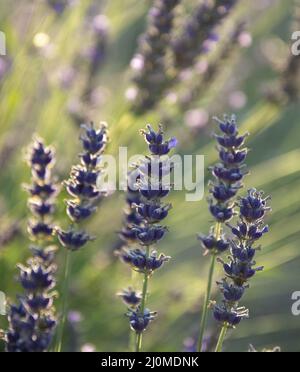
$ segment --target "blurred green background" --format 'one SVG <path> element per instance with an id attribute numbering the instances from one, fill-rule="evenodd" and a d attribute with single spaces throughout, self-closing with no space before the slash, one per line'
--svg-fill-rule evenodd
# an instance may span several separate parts
<path id="1" fill-rule="evenodd" d="M 77 163 L 79 129 L 70 113 L 76 106 L 86 71 L 84 59 L 78 57 L 91 42 L 88 18 L 99 13 L 106 15 L 110 25 L 106 63 L 99 70 L 95 79 L 95 102 L 88 112 L 95 122 L 106 121 L 110 128 L 110 143 L 108 153 L 117 155 L 119 146 L 128 146 L 130 154 L 145 152 L 143 140 L 138 131 L 149 122 L 153 124 L 164 123 L 170 136 L 175 134 L 180 141 L 180 154 L 205 154 L 207 166 L 216 160 L 215 145 L 210 139 L 214 126 L 212 116 L 235 112 L 243 130 L 251 132 L 249 142 L 250 152 L 248 162 L 251 174 L 246 180 L 247 186 L 263 189 L 272 196 L 273 212 L 269 218 L 271 232 L 263 241 L 263 250 L 258 256 L 258 263 L 267 269 L 254 279 L 243 304 L 250 309 L 251 317 L 233 332 L 226 343 L 226 351 L 246 351 L 251 343 L 257 348 L 279 346 L 285 351 L 300 351 L 300 319 L 291 315 L 292 293 L 299 290 L 300 240 L 299 222 L 300 212 L 299 188 L 300 184 L 299 107 L 297 103 L 278 106 L 268 103 L 265 93 L 273 83 L 279 80 L 282 62 L 289 58 L 293 0 L 245 0 L 240 8 L 241 16 L 248 20 L 248 30 L 252 35 L 252 46 L 241 48 L 228 60 L 222 62 L 217 78 L 188 111 L 177 111 L 170 99 L 148 114 L 138 117 L 131 114 L 124 96 L 130 84 L 130 62 L 135 52 L 138 37 L 146 28 L 146 14 L 153 1 L 139 0 L 76 0 L 61 14 L 57 14 L 44 0 L 3 0 L 0 4 L 0 30 L 6 33 L 8 70 L 0 80 L 0 237 L 0 288 L 12 301 L 20 289 L 15 279 L 17 273 L 16 264 L 25 260 L 29 255 L 26 222 L 27 217 L 26 194 L 20 186 L 31 176 L 23 159 L 23 151 L 36 131 L 57 148 L 57 161 L 56 171 L 60 180 L 67 178 L 71 164 Z M 124 193 L 116 193 L 105 200 L 88 228 L 98 237 L 95 242 L 74 255 L 69 304 L 73 321 L 70 325 L 64 350 L 80 350 L 83 345 L 93 344 L 97 351 L 128 351 L 128 321 L 124 316 L 125 308 L 115 294 L 131 282 L 130 270 L 116 259 L 113 252 L 119 242 L 117 232 L 122 227 Z M 167 222 L 171 232 L 159 247 L 166 254 L 172 256 L 172 260 L 151 279 L 149 307 L 159 312 L 159 316 L 147 332 L 144 341 L 146 351 L 182 351 L 184 340 L 197 334 L 209 260 L 205 258 L 195 235 L 199 232 L 207 233 L 211 221 L 206 202 L 186 203 L 183 193 L 174 192 L 170 199 L 174 207 Z M 62 193 L 56 220 L 67 227 L 63 201 L 66 195 Z M 76 77 L 65 85 L 63 78 L 71 66 L 77 66 Z M 179 10 L 179 19 L 186 17 L 190 7 L 200 2 L 195 0 L 185 0 L 186 10 Z M 19 234 L 5 241 L 5 236 L 16 223 L 20 228 Z M 58 257 L 59 276 L 62 269 L 63 251 Z M 210 329 L 213 334 L 218 327 L 210 317 Z M 3 316 L 0 321 L 2 329 L 7 325 Z"/>

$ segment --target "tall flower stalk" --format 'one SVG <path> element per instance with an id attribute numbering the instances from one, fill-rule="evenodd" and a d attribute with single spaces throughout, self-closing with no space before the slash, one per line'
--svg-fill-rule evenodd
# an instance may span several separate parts
<path id="1" fill-rule="evenodd" d="M 56 351 L 60 352 L 62 348 L 63 336 L 64 329 L 67 313 L 67 302 L 68 286 L 71 269 L 71 253 L 78 251 L 94 238 L 79 226 L 85 222 L 96 212 L 98 203 L 105 196 L 105 192 L 99 187 L 99 180 L 102 172 L 101 159 L 107 143 L 107 128 L 106 124 L 102 124 L 97 130 L 93 124 L 82 126 L 84 133 L 81 138 L 84 153 L 80 154 L 81 164 L 74 166 L 71 170 L 70 179 L 65 182 L 66 189 L 71 198 L 66 201 L 67 207 L 67 213 L 71 221 L 71 225 L 66 232 L 59 228 L 57 232 L 60 243 L 66 248 L 65 273 L 64 276 L 64 287 L 62 295 L 62 309 L 60 329 Z"/>
<path id="2" fill-rule="evenodd" d="M 143 159 L 139 165 L 136 172 L 136 186 L 139 193 L 140 200 L 138 204 L 133 205 L 140 220 L 138 225 L 134 224 L 130 226 L 128 231 L 133 236 L 127 236 L 140 244 L 136 249 L 129 246 L 124 247 L 119 254 L 123 262 L 130 265 L 133 270 L 139 273 L 143 276 L 143 283 L 141 292 L 138 292 L 130 290 L 122 293 L 121 296 L 129 308 L 127 315 L 129 317 L 131 328 L 136 334 L 136 343 L 135 348 L 136 352 L 140 352 L 142 348 L 142 335 L 156 315 L 147 308 L 147 302 L 149 287 L 149 281 L 154 271 L 162 267 L 165 262 L 169 261 L 170 257 L 158 253 L 154 247 L 162 240 L 168 229 L 160 224 L 168 215 L 172 205 L 163 203 L 163 199 L 168 196 L 171 190 L 170 182 L 166 183 L 166 178 L 170 179 L 170 174 L 172 170 L 171 163 L 168 155 L 172 149 L 176 146 L 177 142 L 174 138 L 166 141 L 161 126 L 156 133 L 149 124 L 146 131 L 142 132 L 149 147 L 150 155 Z"/>
<path id="3" fill-rule="evenodd" d="M 227 238 L 223 231 L 223 225 L 231 220 L 234 215 L 234 201 L 239 191 L 243 186 L 243 179 L 247 172 L 244 164 L 247 154 L 247 150 L 244 146 L 246 135 L 241 136 L 239 133 L 235 116 L 229 118 L 225 116 L 223 121 L 217 119 L 221 133 L 215 135 L 218 145 L 218 149 L 220 162 L 211 168 L 211 171 L 214 179 L 210 184 L 210 189 L 209 208 L 216 224 L 212 227 L 209 235 L 200 235 L 199 238 L 205 251 L 205 255 L 211 254 L 211 260 L 207 284 L 207 288 L 201 317 L 198 347 L 198 351 L 201 352 L 203 347 L 203 342 L 207 320 L 209 303 L 210 303 L 213 280 L 217 256 L 223 253 L 229 249 L 229 243 Z"/>
<path id="4" fill-rule="evenodd" d="M 269 230 L 268 226 L 265 226 L 264 220 L 266 212 L 270 210 L 267 204 L 269 198 L 264 198 L 263 192 L 259 192 L 255 189 L 251 189 L 246 197 L 240 199 L 239 204 L 239 220 L 236 226 L 231 226 L 231 231 L 234 237 L 230 242 L 231 254 L 229 258 L 229 262 L 220 261 L 223 265 L 225 276 L 218 284 L 224 297 L 223 304 L 214 306 L 214 318 L 223 325 L 216 348 L 216 352 L 222 352 L 223 345 L 228 328 L 235 328 L 244 318 L 248 318 L 249 312 L 246 308 L 238 306 L 240 301 L 249 287 L 248 282 L 258 271 L 262 271 L 264 267 L 256 267 L 255 256 L 259 247 L 255 245 Z"/>
<path id="5" fill-rule="evenodd" d="M 200 72 L 195 68 L 194 68 L 191 79 L 188 80 L 185 88 L 178 98 L 180 111 L 184 112 L 193 107 L 197 100 L 207 92 L 222 73 L 224 67 L 229 60 L 232 61 L 238 49 L 242 46 L 240 40 L 245 32 L 245 28 L 244 23 L 239 23 L 229 35 L 223 43 L 221 43 L 218 52 L 213 57 L 209 59 L 207 66 L 204 72 Z"/>
<path id="6" fill-rule="evenodd" d="M 175 17 L 175 9 L 181 0 L 155 0 L 153 5 L 150 10 L 148 16 L 148 24 L 146 32 L 140 37 L 138 51 L 131 62 L 131 66 L 133 70 L 133 79 L 134 87 L 128 91 L 135 93 L 128 98 L 132 101 L 134 111 L 142 114 L 153 107 L 160 98 L 161 94 L 169 83 L 168 70 L 170 66 L 167 58 L 167 54 L 170 49 L 171 36 Z"/>
<path id="7" fill-rule="evenodd" d="M 184 30 L 173 43 L 173 51 L 175 58 L 175 66 L 179 69 L 184 69 L 193 66 L 199 55 L 206 51 L 204 45 L 206 41 L 212 38 L 215 39 L 215 33 L 217 26 L 231 14 L 235 6 L 239 2 L 236 0 L 213 0 L 206 2 L 202 2 L 195 10 L 184 26 Z"/>
<path id="8" fill-rule="evenodd" d="M 126 205 L 124 209 L 124 214 L 123 227 L 119 234 L 123 244 L 119 247 L 122 249 L 132 249 L 137 248 L 139 244 L 134 227 L 142 225 L 143 221 L 142 217 L 137 213 L 136 205 L 139 205 L 141 202 L 141 196 L 139 190 L 131 186 L 135 184 L 134 172 L 129 172 L 128 177 L 126 199 Z M 142 296 L 141 292 L 136 291 L 134 283 L 136 275 L 134 271 L 132 271 L 132 285 L 128 288 L 117 294 L 123 301 L 126 306 L 131 309 L 134 309 L 140 305 Z M 135 341 L 133 336 L 133 332 L 130 332 L 130 338 L 129 348 L 131 351 L 135 351 Z M 116 254 L 120 253 L 117 250 Z"/>
<path id="9" fill-rule="evenodd" d="M 6 335 L 6 351 L 11 352 L 44 352 L 50 349 L 57 322 L 55 317 L 54 298 L 55 293 L 53 291 L 56 283 L 55 278 L 56 266 L 54 262 L 56 247 L 52 245 L 54 232 L 54 228 L 52 219 L 55 208 L 55 198 L 58 192 L 58 186 L 53 182 L 51 170 L 55 162 L 54 149 L 45 146 L 43 140 L 36 138 L 29 150 L 28 161 L 32 175 L 32 183 L 26 187 L 30 196 L 28 204 L 30 210 L 34 216 L 28 225 L 28 232 L 33 243 L 31 247 L 32 256 L 25 265 L 19 265 L 19 281 L 24 290 L 24 294 L 19 297 L 18 305 L 10 305 L 8 311 L 9 329 Z"/>

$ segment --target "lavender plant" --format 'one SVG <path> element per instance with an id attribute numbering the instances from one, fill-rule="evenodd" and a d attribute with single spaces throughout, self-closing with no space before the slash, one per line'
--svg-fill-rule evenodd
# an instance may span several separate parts
<path id="1" fill-rule="evenodd" d="M 128 176 L 128 181 L 126 199 L 126 205 L 124 209 L 124 216 L 123 227 L 119 234 L 119 235 L 123 242 L 126 247 L 132 247 L 139 242 L 135 232 L 134 227 L 142 225 L 143 219 L 138 213 L 136 206 L 141 203 L 141 196 L 139 190 L 132 186 L 135 182 L 134 178 L 135 172 L 130 172 Z"/>
<path id="2" fill-rule="evenodd" d="M 220 72 L 223 71 L 224 65 L 228 61 L 232 58 L 237 50 L 241 46 L 240 39 L 245 31 L 244 23 L 239 23 L 235 28 L 228 37 L 226 41 L 220 46 L 220 50 L 208 63 L 206 68 L 204 72 L 199 73 L 196 67 L 191 79 L 188 83 L 187 87 L 179 97 L 179 108 L 184 112 L 192 107 L 191 106 L 207 91 L 218 78 L 220 76 Z"/>
<path id="3" fill-rule="evenodd" d="M 68 111 L 75 124 L 79 125 L 90 120 L 92 110 L 96 104 L 99 86 L 97 79 L 99 73 L 106 60 L 108 52 L 109 32 L 110 23 L 107 17 L 102 14 L 98 14 L 92 18 L 88 17 L 87 22 L 91 31 L 91 45 L 86 49 L 84 53 L 78 56 L 74 62 L 74 66 L 67 70 L 67 76 L 63 76 L 63 84 L 68 86 L 69 80 L 74 78 L 74 72 L 78 75 L 80 74 L 80 60 L 85 67 L 83 72 L 84 72 L 83 86 L 81 86 L 78 98 L 74 98 L 69 105 Z"/>
<path id="4" fill-rule="evenodd" d="M 254 277 L 257 272 L 263 270 L 263 267 L 255 267 L 256 263 L 254 260 L 258 248 L 256 244 L 269 230 L 268 226 L 265 226 L 264 220 L 266 212 L 270 210 L 267 204 L 269 197 L 265 198 L 263 192 L 259 192 L 254 189 L 250 189 L 247 196 L 239 199 L 239 220 L 236 226 L 231 226 L 231 231 L 235 238 L 230 240 L 231 254 L 229 258 L 229 262 L 220 261 L 223 265 L 225 276 L 218 284 L 223 295 L 224 299 L 222 304 L 214 306 L 214 316 L 216 320 L 222 324 L 222 328 L 216 349 L 216 352 L 221 352 L 223 347 L 224 340 L 228 329 L 236 327 L 244 318 L 248 318 L 249 312 L 246 308 L 238 306 L 240 301 L 249 287 L 248 283 L 250 279 Z"/>
<path id="5" fill-rule="evenodd" d="M 70 0 L 47 0 L 48 5 L 59 15 L 62 14 L 70 3 Z"/>
<path id="6" fill-rule="evenodd" d="M 11 352 L 43 352 L 48 350 L 52 342 L 57 322 L 55 317 L 54 294 L 56 266 L 54 262 L 56 247 L 51 245 L 54 232 L 52 218 L 54 211 L 55 198 L 58 192 L 58 186 L 52 181 L 51 170 L 55 162 L 54 149 L 45 146 L 42 140 L 37 138 L 29 150 L 28 161 L 32 175 L 32 184 L 26 187 L 30 196 L 28 205 L 34 217 L 29 224 L 28 229 L 33 245 L 31 249 L 33 256 L 27 261 L 26 265 L 19 265 L 19 281 L 24 291 L 16 305 L 10 305 L 8 313 L 9 329 L 6 335 L 6 351 Z"/>
<path id="7" fill-rule="evenodd" d="M 92 46 L 87 53 L 89 62 L 88 71 L 85 89 L 83 94 L 83 98 L 90 100 L 92 91 L 95 87 L 95 78 L 105 61 L 107 56 L 108 43 L 109 29 L 109 21 L 107 17 L 101 14 L 93 18 L 92 23 L 92 29 L 93 37 Z"/>
<path id="8" fill-rule="evenodd" d="M 134 91 L 134 96 L 132 100 L 134 112 L 143 113 L 154 106 L 159 99 L 161 94 L 169 83 L 167 71 L 169 67 L 166 55 L 170 46 L 171 34 L 175 14 L 174 10 L 181 0 L 155 0 L 153 5 L 148 14 L 148 26 L 146 32 L 140 38 L 138 51 L 132 61 L 131 65 L 134 72 L 133 82 L 135 86 Z"/>
<path id="9" fill-rule="evenodd" d="M 61 324 L 57 351 L 60 352 L 62 347 L 64 325 L 66 320 L 68 283 L 70 275 L 71 265 L 71 252 L 76 252 L 83 248 L 88 242 L 94 239 L 90 234 L 80 228 L 80 225 L 92 216 L 97 211 L 97 205 L 106 194 L 99 186 L 98 181 L 102 171 L 101 163 L 102 155 L 105 150 L 107 142 L 107 126 L 103 123 L 97 130 L 93 124 L 82 126 L 84 133 L 81 138 L 84 153 L 80 154 L 81 164 L 74 166 L 71 170 L 70 179 L 65 182 L 66 189 L 71 198 L 66 201 L 67 207 L 67 213 L 71 221 L 71 225 L 67 231 L 60 229 L 57 232 L 60 243 L 66 248 L 66 258 L 63 297 L 63 308 L 61 318 Z"/>
<path id="10" fill-rule="evenodd" d="M 180 69 L 190 67 L 192 66 L 199 55 L 205 51 L 204 43 L 211 38 L 215 38 L 214 32 L 216 28 L 224 19 L 230 15 L 233 9 L 238 2 L 237 0 L 213 0 L 208 2 L 202 3 L 196 8 L 193 14 L 184 26 L 184 30 L 180 36 L 174 41 L 172 47 L 175 58 L 175 66 Z"/>
<path id="11" fill-rule="evenodd" d="M 156 133 L 149 124 L 146 131 L 142 132 L 149 147 L 150 155 L 144 159 L 138 167 L 136 177 L 139 196 L 139 203 L 134 205 L 139 219 L 141 219 L 138 225 L 133 224 L 129 226 L 129 239 L 138 242 L 140 247 L 136 248 L 124 247 L 119 254 L 122 261 L 130 266 L 135 271 L 143 275 L 143 286 L 141 294 L 131 289 L 122 293 L 121 296 L 123 300 L 129 307 L 127 315 L 129 317 L 131 328 L 136 334 L 136 351 L 140 353 L 142 346 L 142 334 L 148 328 L 149 324 L 155 317 L 156 313 L 149 310 L 146 306 L 148 291 L 149 279 L 155 271 L 163 266 L 165 262 L 169 261 L 170 257 L 158 253 L 153 247 L 162 240 L 168 229 L 160 224 L 168 215 L 171 205 L 163 203 L 163 199 L 168 196 L 171 190 L 170 183 L 166 184 L 165 177 L 169 177 L 172 170 L 168 156 L 167 156 L 177 143 L 176 139 L 165 140 L 163 131 L 161 127 Z"/>
<path id="12" fill-rule="evenodd" d="M 223 225 L 231 220 L 234 215 L 234 201 L 239 191 L 243 186 L 242 180 L 247 173 L 244 163 L 247 155 L 247 150 L 244 146 L 246 135 L 241 136 L 239 133 L 235 116 L 229 117 L 225 116 L 223 121 L 218 119 L 219 126 L 221 134 L 216 134 L 215 137 L 218 143 L 218 149 L 220 162 L 210 169 L 214 178 L 210 185 L 209 209 L 215 221 L 215 226 L 212 227 L 209 235 L 200 235 L 199 237 L 206 254 L 211 254 L 211 263 L 208 278 L 206 295 L 203 308 L 200 326 L 198 349 L 200 353 L 202 351 L 204 334 L 206 325 L 215 268 L 216 260 L 217 256 L 227 251 L 230 245 L 226 236 L 223 232 Z"/>
<path id="13" fill-rule="evenodd" d="M 299 101 L 300 95 L 299 85 L 300 73 L 300 58 L 298 54 L 290 53 L 287 58 L 279 80 L 275 86 L 268 92 L 267 97 L 270 102 L 280 106 L 285 106 L 290 103 L 295 103 Z M 291 24 L 291 34 L 300 29 L 300 4 L 299 0 L 294 0 L 293 13 L 293 20 Z"/>

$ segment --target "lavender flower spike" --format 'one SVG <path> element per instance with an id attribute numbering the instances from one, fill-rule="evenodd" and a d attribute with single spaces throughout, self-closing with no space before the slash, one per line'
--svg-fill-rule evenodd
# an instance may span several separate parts
<path id="1" fill-rule="evenodd" d="M 33 256 L 27 261 L 26 265 L 19 265 L 19 281 L 24 290 L 24 294 L 19 297 L 18 305 L 10 305 L 8 313 L 9 329 L 6 335 L 6 351 L 11 352 L 41 352 L 48 351 L 52 342 L 56 325 L 55 309 L 53 302 L 54 298 L 55 276 L 56 267 L 54 263 L 56 247 L 50 246 L 54 229 L 52 223 L 52 216 L 54 212 L 55 198 L 58 192 L 58 186 L 52 181 L 51 170 L 55 162 L 53 149 L 45 146 L 42 140 L 36 139 L 29 151 L 28 161 L 32 174 L 32 184 L 26 187 L 30 196 L 28 205 L 34 217 L 28 229 L 31 239 L 35 243 L 31 248 Z"/>
<path id="2" fill-rule="evenodd" d="M 104 124 L 97 130 L 93 124 L 82 126 L 84 134 L 81 138 L 83 148 L 83 152 L 80 156 L 81 160 L 81 164 L 74 166 L 71 171 L 69 180 L 65 182 L 66 189 L 71 197 L 67 202 L 67 213 L 73 224 L 77 225 L 88 219 L 96 212 L 98 204 L 106 194 L 97 186 L 97 181 L 101 173 L 101 156 L 106 147 L 107 141 L 107 128 Z M 60 241 L 63 246 L 72 251 L 77 251 L 86 245 L 93 238 L 83 231 L 77 231 L 72 227 L 67 231 L 58 230 L 58 236 Z"/>
<path id="3" fill-rule="evenodd" d="M 221 323 L 223 327 L 216 351 L 221 352 L 227 329 L 236 327 L 242 320 L 249 317 L 249 310 L 239 307 L 239 303 L 246 291 L 249 287 L 248 282 L 259 272 L 263 270 L 263 267 L 256 267 L 255 257 L 256 253 L 259 248 L 256 244 L 269 230 L 267 226 L 265 226 L 264 221 L 266 213 L 271 210 L 268 204 L 269 198 L 264 198 L 263 193 L 251 188 L 246 197 L 240 198 L 239 203 L 239 220 L 236 226 L 231 226 L 231 230 L 234 237 L 230 242 L 231 250 L 231 254 L 229 258 L 229 262 L 220 261 L 223 266 L 225 277 L 218 283 L 224 298 L 222 305 L 215 305 L 214 310 L 214 316 L 217 321 Z"/>
<path id="4" fill-rule="evenodd" d="M 137 188 L 137 192 L 133 191 L 133 187 L 129 187 L 129 192 L 127 200 L 130 208 L 127 217 L 126 226 L 121 234 L 127 245 L 118 254 L 122 262 L 129 265 L 133 270 L 143 275 L 144 279 L 141 297 L 136 295 L 136 291 L 131 290 L 122 293 L 121 297 L 129 309 L 126 315 L 129 317 L 131 329 L 136 333 L 136 352 L 141 351 L 142 341 L 142 335 L 156 315 L 156 313 L 151 311 L 146 308 L 146 299 L 148 291 L 148 285 L 149 279 L 153 273 L 164 265 L 171 258 L 159 253 L 151 247 L 162 241 L 167 231 L 167 227 L 162 225 L 162 221 L 168 216 L 171 206 L 162 202 L 168 195 L 171 190 L 171 185 L 165 185 L 164 177 L 172 172 L 168 155 L 178 142 L 175 138 L 166 140 L 161 126 L 157 132 L 148 124 L 147 129 L 142 132 L 149 149 L 150 155 L 142 160 L 131 177 L 135 174 L 135 182 L 133 182 Z"/>
<path id="5" fill-rule="evenodd" d="M 201 318 L 198 352 L 201 352 L 203 348 L 203 341 L 208 313 L 208 309 L 212 287 L 216 260 L 217 256 L 227 251 L 231 245 L 223 231 L 223 225 L 231 220 L 235 214 L 234 207 L 238 192 L 243 186 L 243 177 L 247 174 L 244 163 L 248 152 L 244 145 L 247 135 L 240 135 L 238 129 L 236 118 L 235 116 L 224 116 L 224 120 L 216 119 L 219 126 L 220 133 L 214 135 L 218 145 L 217 149 L 219 154 L 219 163 L 210 168 L 213 178 L 210 184 L 209 210 L 214 219 L 215 223 L 208 235 L 199 234 L 199 238 L 206 253 L 211 255 L 211 263 L 208 278 L 206 296 L 204 302 Z"/>
<path id="6" fill-rule="evenodd" d="M 145 34 L 140 37 L 138 51 L 131 63 L 133 74 L 134 92 L 134 97 L 132 97 L 133 109 L 136 113 L 141 114 L 152 108 L 159 99 L 161 95 L 168 83 L 167 72 L 168 66 L 166 58 L 167 51 L 170 46 L 171 36 L 175 14 L 174 10 L 180 2 L 180 0 L 155 0 L 153 6 L 150 10 L 148 16 L 148 26 Z"/>
<path id="7" fill-rule="evenodd" d="M 97 129 L 92 122 L 91 124 L 82 126 L 83 134 L 80 139 L 82 143 L 83 151 L 80 155 L 81 163 L 75 166 L 71 169 L 69 180 L 65 181 L 65 186 L 70 198 L 66 201 L 67 207 L 67 214 L 71 221 L 71 225 L 67 230 L 57 229 L 58 238 L 62 246 L 66 248 L 65 276 L 64 280 L 65 284 L 62 301 L 63 306 L 62 313 L 62 318 L 56 351 L 60 352 L 62 348 L 64 326 L 66 319 L 67 303 L 68 281 L 70 276 L 71 264 L 71 252 L 76 252 L 82 249 L 89 242 L 95 239 L 89 233 L 79 228 L 80 224 L 88 220 L 96 211 L 98 205 L 107 194 L 101 188 L 98 181 L 102 171 L 101 160 L 108 141 L 107 126 L 104 122 Z"/>
<path id="8" fill-rule="evenodd" d="M 175 64 L 178 69 L 192 67 L 196 59 L 200 54 L 206 51 L 204 47 L 205 42 L 211 38 L 216 39 L 214 32 L 216 28 L 224 19 L 230 15 L 232 10 L 238 2 L 238 0 L 213 0 L 213 1 L 202 3 L 200 4 L 186 24 L 183 33 L 173 42 L 173 50 L 175 57 Z"/>

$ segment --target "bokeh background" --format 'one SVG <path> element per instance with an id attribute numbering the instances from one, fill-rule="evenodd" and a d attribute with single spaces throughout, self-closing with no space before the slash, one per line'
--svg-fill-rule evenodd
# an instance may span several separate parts
<path id="1" fill-rule="evenodd" d="M 246 20 L 246 30 L 227 59 L 216 56 L 224 41 L 217 42 L 212 53 L 202 56 L 195 70 L 184 71 L 179 85 L 173 87 L 156 108 L 143 115 L 134 115 L 126 98 L 132 98 L 130 63 L 135 53 L 139 36 L 146 28 L 148 11 L 153 2 L 145 0 L 77 0 L 66 2 L 65 9 L 56 8 L 47 0 L 1 0 L 0 5 L 0 29 L 7 35 L 7 56 L 0 57 L 0 288 L 12 301 L 20 289 L 16 281 L 16 264 L 29 256 L 26 222 L 27 216 L 26 195 L 21 186 L 31 176 L 23 159 L 23 153 L 33 134 L 38 133 L 56 146 L 58 163 L 55 170 L 60 181 L 67 177 L 71 164 L 76 163 L 79 150 L 79 123 L 85 119 L 108 122 L 110 129 L 110 142 L 108 153 L 117 155 L 119 146 L 128 146 L 130 154 L 145 152 L 143 140 L 138 131 L 148 123 L 164 123 L 168 134 L 178 136 L 180 154 L 205 154 L 207 166 L 216 160 L 215 145 L 210 138 L 215 126 L 211 116 L 236 112 L 243 131 L 252 132 L 248 143 L 251 149 L 248 162 L 251 173 L 246 182 L 248 187 L 254 186 L 272 195 L 273 212 L 269 218 L 271 232 L 263 241 L 263 250 L 258 256 L 258 262 L 267 268 L 253 280 L 245 302 L 252 316 L 230 335 L 226 345 L 227 351 L 247 351 L 251 343 L 258 349 L 279 346 L 285 351 L 300 351 L 300 319 L 291 314 L 292 292 L 299 290 L 300 242 L 299 220 L 300 214 L 300 147 L 299 105 L 297 101 L 274 102 L 273 96 L 280 83 L 289 60 L 292 30 L 296 31 L 293 19 L 296 15 L 295 1 L 289 0 L 244 0 L 239 6 L 237 17 Z M 63 349 L 70 350 L 124 351 L 128 349 L 129 328 L 124 306 L 115 293 L 131 283 L 131 271 L 117 260 L 113 253 L 120 243 L 116 232 L 122 227 L 124 194 L 118 192 L 105 200 L 89 227 L 98 239 L 73 257 L 68 335 Z M 181 351 L 185 341 L 197 334 L 209 260 L 205 258 L 195 235 L 199 232 L 207 232 L 211 221 L 205 200 L 195 203 L 186 203 L 183 193 L 176 192 L 170 197 L 174 207 L 168 221 L 170 232 L 159 248 L 173 259 L 151 279 L 150 308 L 159 311 L 159 316 L 149 329 L 144 339 L 146 351 Z M 82 100 L 96 40 L 92 26 L 95 22 L 103 28 L 101 59 L 85 94 L 90 98 Z M 199 94 L 189 106 L 179 108 L 178 99 L 180 92 L 189 90 L 195 82 L 200 85 Z M 178 11 L 178 28 L 197 4 L 199 0 L 184 0 Z M 206 83 L 200 79 L 211 60 L 219 67 Z M 56 217 L 60 224 L 67 226 L 63 201 L 66 196 L 63 192 Z M 213 336 L 219 329 L 210 318 L 210 331 Z M 221 39 L 232 26 L 231 21 L 220 31 Z M 59 276 L 62 270 L 63 251 L 58 256 Z M 3 316 L 0 321 L 2 329 L 8 326 Z"/>

